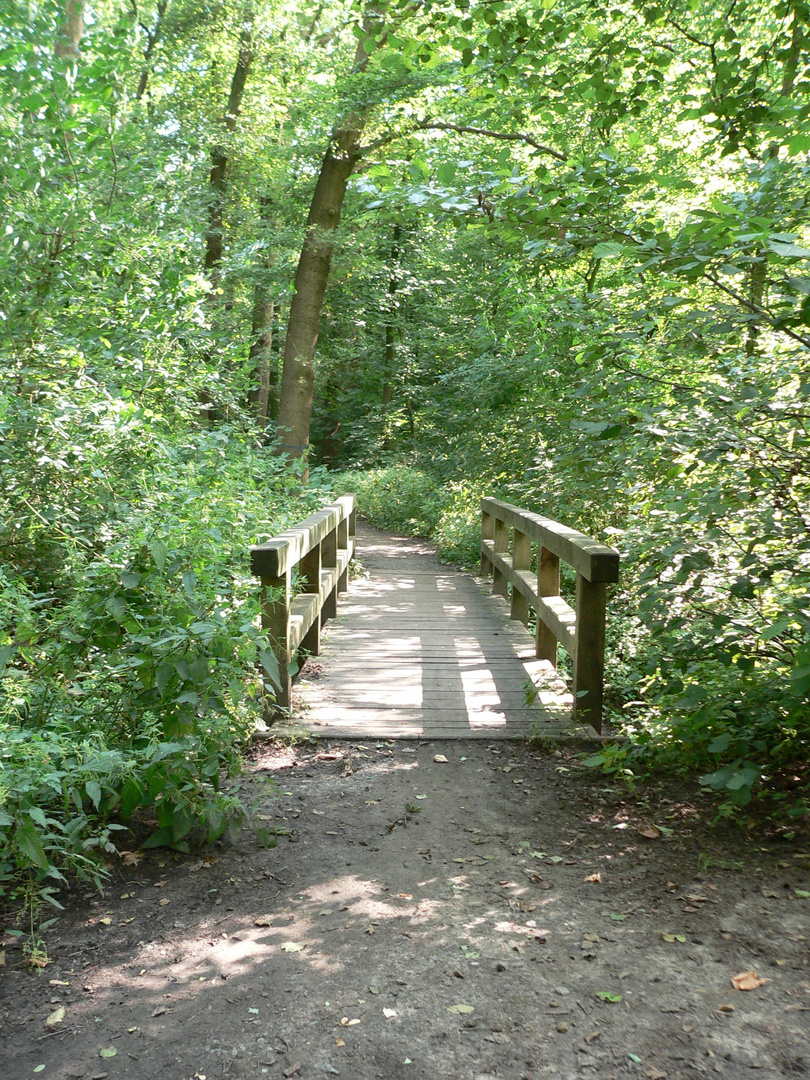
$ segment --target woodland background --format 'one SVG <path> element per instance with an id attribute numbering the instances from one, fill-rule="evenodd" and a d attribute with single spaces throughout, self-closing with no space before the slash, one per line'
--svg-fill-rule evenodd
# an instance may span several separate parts
<path id="1" fill-rule="evenodd" d="M 810 16 L 805 1 L 640 0 L 393 0 L 389 2 L 236 0 L 6 0 L 0 36 L 0 811 L 0 894 L 55 903 L 67 874 L 98 878 L 128 823 L 151 822 L 148 844 L 181 847 L 219 834 L 246 812 L 238 792 L 238 757 L 274 673 L 257 627 L 258 587 L 249 575 L 248 549 L 344 490 L 358 490 L 362 511 L 377 524 L 433 536 L 443 558 L 468 566 L 477 558 L 479 496 L 490 493 L 582 529 L 622 550 L 624 574 L 610 601 L 608 693 L 613 725 L 630 739 L 605 748 L 598 762 L 630 782 L 657 766 L 700 774 L 727 818 L 763 805 L 777 829 L 790 830 L 806 816 L 810 711 L 810 228 Z"/>

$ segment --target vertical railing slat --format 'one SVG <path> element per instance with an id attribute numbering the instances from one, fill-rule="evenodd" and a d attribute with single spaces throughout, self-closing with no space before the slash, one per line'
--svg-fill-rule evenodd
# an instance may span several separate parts
<path id="1" fill-rule="evenodd" d="M 515 528 L 513 534 L 512 554 L 513 558 L 513 570 L 531 570 L 531 541 L 529 536 Z M 513 585 L 511 592 L 511 618 L 518 620 L 527 625 L 529 616 L 529 603 L 523 592 Z"/>
<path id="2" fill-rule="evenodd" d="M 538 562 L 538 597 L 549 597 L 558 596 L 560 592 L 560 559 L 546 548 L 541 546 Z M 538 616 L 536 631 L 536 657 L 549 661 L 556 670 L 557 664 L 557 638 L 551 629 Z"/>
<path id="3" fill-rule="evenodd" d="M 494 552 L 502 554 L 508 552 L 509 544 L 509 528 L 507 524 L 495 517 L 494 526 Z M 506 598 L 508 594 L 508 578 L 497 565 L 493 565 L 493 592 Z"/>

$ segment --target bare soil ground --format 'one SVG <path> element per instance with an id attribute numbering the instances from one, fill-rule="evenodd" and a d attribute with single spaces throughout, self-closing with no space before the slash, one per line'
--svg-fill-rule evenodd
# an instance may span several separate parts
<path id="1" fill-rule="evenodd" d="M 795 1077 L 810 1072 L 810 871 L 807 841 L 770 840 L 738 830 L 710 830 L 695 807 L 707 805 L 675 784 L 659 786 L 649 804 L 634 802 L 583 767 L 570 749 L 544 755 L 520 743 L 453 742 L 259 747 L 251 772 L 265 822 L 287 832 L 274 848 L 260 848 L 250 830 L 195 857 L 153 853 L 134 865 L 117 864 L 105 897 L 76 895 L 46 938 L 50 964 L 34 972 L 25 965 L 19 940 L 7 939 L 0 982 L 2 1080 L 127 1077 L 152 1080 L 357 1078 L 361 1080 L 517 1080 L 543 1077 L 756 1078 Z M 752 970 L 750 990 L 735 989 L 731 979 Z M 267 776 L 279 785 L 275 796 L 261 785 Z"/>

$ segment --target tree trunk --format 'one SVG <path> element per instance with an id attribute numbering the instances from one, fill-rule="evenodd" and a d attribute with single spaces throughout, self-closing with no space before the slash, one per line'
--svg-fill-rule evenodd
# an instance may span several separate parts
<path id="1" fill-rule="evenodd" d="M 79 53 L 79 45 L 83 32 L 83 14 L 84 0 L 65 0 L 64 13 L 58 29 L 58 39 L 55 45 L 55 56 L 72 61 L 77 61 Z"/>
<path id="2" fill-rule="evenodd" d="M 268 251 L 259 268 L 259 276 L 255 284 L 252 318 L 252 340 L 249 353 L 251 365 L 251 385 L 248 395 L 248 403 L 259 427 L 263 429 L 267 420 L 275 420 L 277 415 L 278 354 L 274 331 L 278 320 L 270 276 L 274 260 L 273 253 Z M 260 199 L 260 216 L 267 233 L 272 203 L 271 198 L 264 194 Z"/>
<path id="3" fill-rule="evenodd" d="M 135 96 L 139 102 L 146 92 L 150 73 L 150 62 L 155 48 L 161 36 L 163 20 L 170 0 L 158 0 L 157 7 L 157 18 L 153 27 L 148 29 L 142 22 L 140 25 L 146 35 L 146 45 L 143 50 L 144 66 L 141 71 Z M 133 9 L 137 17 L 137 8 L 135 0 L 132 0 Z"/>
<path id="4" fill-rule="evenodd" d="M 391 252 L 391 265 L 388 292 L 389 301 L 385 326 L 384 361 L 382 397 L 382 404 L 386 412 L 391 402 L 393 394 L 393 382 L 395 362 L 395 340 L 396 336 L 395 311 L 395 298 L 399 288 L 398 266 L 399 256 L 399 244 L 401 236 L 401 226 L 397 223 L 393 228 Z"/>
<path id="5" fill-rule="evenodd" d="M 211 149 L 212 166 L 209 179 L 210 194 L 209 218 L 206 239 L 205 268 L 214 286 L 218 284 L 219 272 L 223 251 L 223 218 L 226 186 L 227 148 L 220 143 Z M 224 121 L 225 128 L 230 134 L 235 130 L 248 74 L 254 56 L 253 45 L 253 13 L 249 8 L 244 14 L 241 34 L 239 55 L 232 79 Z"/>
<path id="6" fill-rule="evenodd" d="M 279 453 L 295 458 L 304 456 L 308 450 L 314 390 L 314 360 L 324 296 L 328 280 L 334 244 L 334 233 L 338 226 L 348 181 L 362 153 L 360 140 L 366 121 L 366 112 L 359 110 L 345 118 L 333 134 L 323 159 L 307 219 L 307 230 L 297 269 L 285 344 L 279 415 Z M 364 71 L 369 61 L 362 40 L 358 43 L 354 67 L 355 73 Z M 369 33 L 371 16 L 367 15 L 363 28 Z"/>

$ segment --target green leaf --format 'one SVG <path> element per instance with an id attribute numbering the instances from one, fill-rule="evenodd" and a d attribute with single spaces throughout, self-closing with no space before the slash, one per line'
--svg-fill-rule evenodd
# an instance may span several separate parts
<path id="1" fill-rule="evenodd" d="M 160 539 L 152 541 L 149 545 L 149 549 L 156 566 L 161 572 L 164 570 L 168 553 L 167 545 Z"/>
<path id="2" fill-rule="evenodd" d="M 598 259 L 610 258 L 620 254 L 625 251 L 625 245 L 615 242 L 600 242 L 593 247 L 592 252 L 593 256 Z"/>
<path id="3" fill-rule="evenodd" d="M 43 870 L 49 870 L 51 865 L 45 851 L 41 836 L 33 823 L 23 822 L 18 822 L 14 835 L 17 847 L 31 863 Z"/>
<path id="4" fill-rule="evenodd" d="M 791 243 L 785 243 L 769 240 L 767 244 L 768 249 L 779 256 L 787 257 L 810 258 L 810 249 L 804 248 Z"/>
<path id="5" fill-rule="evenodd" d="M 95 781 L 90 780 L 85 785 L 85 790 L 88 796 L 91 800 L 96 809 L 98 809 L 101 801 L 102 793 L 100 785 Z"/>
<path id="6" fill-rule="evenodd" d="M 610 1003 L 620 1003 L 623 999 L 621 994 L 613 992 L 597 992 L 596 995 L 602 1001 Z"/>

